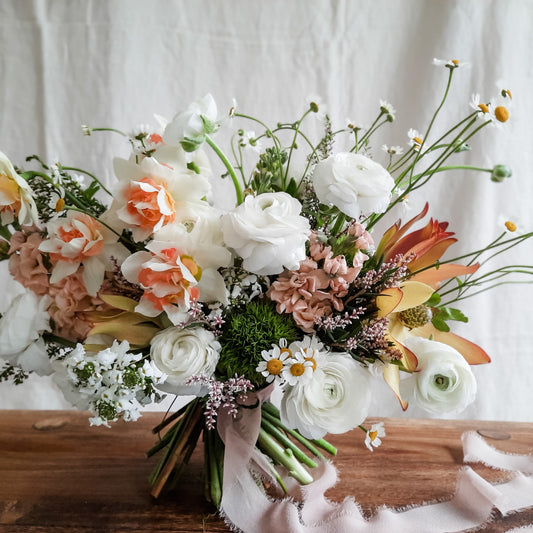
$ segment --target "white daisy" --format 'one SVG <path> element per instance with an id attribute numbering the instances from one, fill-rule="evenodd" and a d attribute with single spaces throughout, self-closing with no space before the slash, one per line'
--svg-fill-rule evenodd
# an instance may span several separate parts
<path id="1" fill-rule="evenodd" d="M 478 116 L 480 116 L 486 120 L 491 120 L 491 116 L 488 104 L 481 102 L 480 98 L 480 94 L 476 93 L 473 94 L 469 103 L 470 107 L 474 109 L 474 110 L 478 112 Z"/>
<path id="2" fill-rule="evenodd" d="M 407 134 L 409 139 L 409 143 L 408 144 L 413 147 L 416 151 L 420 150 L 421 144 L 422 146 L 423 141 L 418 130 L 411 128 L 408 132 Z"/>
<path id="3" fill-rule="evenodd" d="M 401 155 L 404 153 L 404 149 L 402 147 L 398 146 L 389 146 L 385 144 L 381 147 L 383 151 L 384 151 L 391 155 Z"/>
<path id="4" fill-rule="evenodd" d="M 282 375 L 285 382 L 286 383 L 291 386 L 308 383 L 312 379 L 314 368 L 314 360 L 311 358 L 307 358 L 303 352 L 300 351 L 293 354 L 282 370 Z"/>
<path id="5" fill-rule="evenodd" d="M 381 423 L 371 425 L 371 429 L 366 431 L 365 444 L 370 451 L 373 451 L 373 448 L 380 446 L 383 443 L 380 437 L 384 437 L 386 435 L 383 422 L 379 422 Z"/>
<path id="6" fill-rule="evenodd" d="M 433 60 L 433 64 L 439 66 L 444 66 L 451 69 L 468 66 L 468 63 L 466 62 L 455 59 L 440 59 L 434 58 Z"/>
<path id="7" fill-rule="evenodd" d="M 381 111 L 387 114 L 391 122 L 395 119 L 396 110 L 391 104 L 384 100 L 380 100 L 379 102 Z"/>
<path id="8" fill-rule="evenodd" d="M 256 368 L 256 371 L 262 374 L 266 378 L 266 382 L 269 383 L 275 381 L 280 384 L 283 384 L 285 380 L 283 373 L 283 371 L 288 364 L 292 354 L 290 350 L 286 346 L 286 339 L 280 339 L 280 345 L 272 345 L 272 350 L 263 350 L 262 355 L 263 359 Z"/>

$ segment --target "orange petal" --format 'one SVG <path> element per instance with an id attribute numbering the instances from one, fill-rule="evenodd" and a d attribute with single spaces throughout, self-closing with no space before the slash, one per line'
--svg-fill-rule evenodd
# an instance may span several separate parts
<path id="1" fill-rule="evenodd" d="M 400 374 L 399 367 L 391 363 L 384 366 L 383 372 L 383 376 L 387 384 L 391 389 L 399 400 L 402 410 L 406 410 L 408 406 L 408 402 L 402 399 L 399 388 L 400 378 Z"/>
<path id="2" fill-rule="evenodd" d="M 467 362 L 472 365 L 489 363 L 491 360 L 488 354 L 480 347 L 474 343 L 464 338 L 450 332 L 442 332 L 438 330 L 430 323 L 422 327 L 416 329 L 416 335 L 428 338 L 431 336 L 433 340 L 446 344 L 454 348 L 461 353 Z"/>
<path id="3" fill-rule="evenodd" d="M 402 353 L 402 357 L 401 361 L 403 365 L 407 371 L 412 372 L 416 371 L 418 364 L 418 360 L 415 354 L 405 346 L 397 340 L 389 335 L 389 339 L 393 342 L 396 348 Z"/>
<path id="4" fill-rule="evenodd" d="M 400 303 L 403 297 L 403 293 L 401 289 L 396 287 L 392 287 L 382 291 L 376 298 L 376 303 L 378 310 L 377 317 L 382 318 L 388 315 L 395 310 L 395 309 Z"/>
<path id="5" fill-rule="evenodd" d="M 475 273 L 479 267 L 479 263 L 471 265 L 447 264 L 440 265 L 439 268 L 431 268 L 424 271 L 420 272 L 409 278 L 411 280 L 420 282 L 430 286 L 436 290 L 440 285 L 442 281 L 450 278 Z"/>
<path id="6" fill-rule="evenodd" d="M 408 264 L 409 271 L 415 271 L 419 269 L 433 264 L 440 259 L 449 246 L 458 241 L 456 240 L 458 239 L 450 237 L 435 243 L 428 249 L 424 250 L 420 256 L 420 251 L 417 252 L 416 247 L 411 250 L 416 254 L 416 258 Z"/>
<path id="7" fill-rule="evenodd" d="M 406 232 L 413 224 L 425 217 L 429 208 L 429 204 L 426 203 L 422 211 L 417 215 L 411 219 L 404 225 L 400 227 L 401 221 L 400 221 L 386 231 L 382 239 L 379 244 L 376 254 L 379 258 L 378 250 L 382 252 L 386 260 L 392 257 L 390 250 Z"/>

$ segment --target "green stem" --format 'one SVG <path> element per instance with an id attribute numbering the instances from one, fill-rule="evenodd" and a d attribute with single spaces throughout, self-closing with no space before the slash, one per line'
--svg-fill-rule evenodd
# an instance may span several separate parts
<path id="1" fill-rule="evenodd" d="M 304 453 L 293 443 L 276 427 L 270 422 L 264 418 L 263 418 L 261 422 L 262 427 L 273 437 L 281 444 L 292 451 L 297 460 L 303 463 L 312 468 L 314 468 L 318 466 L 316 462 L 311 459 Z"/>
<path id="2" fill-rule="evenodd" d="M 294 430 L 287 428 L 281 423 L 279 419 L 264 410 L 262 413 L 262 417 L 280 428 L 285 432 L 290 435 L 294 438 L 309 450 L 314 456 L 319 458 L 325 460 L 324 456 L 309 440 L 304 437 L 298 432 Z"/>
<path id="3" fill-rule="evenodd" d="M 112 196 L 112 194 L 96 176 L 89 172 L 85 170 L 79 168 L 73 167 L 68 167 L 62 166 L 60 167 L 64 170 L 78 172 L 82 173 L 90 177 L 92 180 L 97 182 L 100 186 L 108 195 Z"/>
<path id="4" fill-rule="evenodd" d="M 289 471 L 289 475 L 290 475 L 303 485 L 311 483 L 313 478 L 296 458 L 290 448 L 285 449 L 272 437 L 262 428 L 260 428 L 257 444 L 261 451 L 276 462 L 286 467 Z"/>
<path id="5" fill-rule="evenodd" d="M 237 201 L 237 205 L 240 205 L 244 199 L 242 189 L 240 185 L 239 181 L 234 169 L 229 161 L 223 152 L 209 136 L 205 135 L 206 142 L 215 152 L 222 162 L 226 168 L 232 179 L 236 194 Z"/>

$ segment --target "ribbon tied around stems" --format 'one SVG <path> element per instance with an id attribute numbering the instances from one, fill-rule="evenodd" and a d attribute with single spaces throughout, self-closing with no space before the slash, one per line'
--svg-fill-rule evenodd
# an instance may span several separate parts
<path id="1" fill-rule="evenodd" d="M 337 472 L 331 462 L 322 462 L 313 472 L 314 481 L 308 485 L 300 485 L 288 479 L 289 495 L 280 499 L 270 498 L 255 480 L 254 471 L 270 478 L 268 461 L 256 447 L 261 421 L 261 404 L 270 397 L 271 387 L 248 394 L 248 408 L 240 408 L 236 417 L 222 409 L 219 413 L 217 426 L 221 439 L 225 442 L 223 493 L 220 507 L 221 513 L 232 530 L 248 533 L 360 533 L 379 533 L 423 531 L 427 533 L 452 533 L 476 528 L 489 520 L 493 509 L 498 509 L 503 515 L 533 506 L 533 457 L 507 454 L 493 448 L 480 436 L 474 432 L 468 432 L 463 435 L 464 462 L 481 462 L 490 467 L 516 472 L 509 482 L 492 485 L 466 465 L 458 473 L 455 495 L 450 501 L 425 504 L 402 511 L 383 508 L 369 519 L 365 518 L 358 504 L 350 496 L 341 503 L 329 502 L 324 493 L 337 482 Z"/>

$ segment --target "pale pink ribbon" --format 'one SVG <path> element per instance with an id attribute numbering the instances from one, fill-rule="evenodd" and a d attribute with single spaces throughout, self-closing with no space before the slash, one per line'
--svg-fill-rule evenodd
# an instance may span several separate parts
<path id="1" fill-rule="evenodd" d="M 350 497 L 338 504 L 328 501 L 323 494 L 337 482 L 337 472 L 331 463 L 322 463 L 313 473 L 315 481 L 308 485 L 291 484 L 291 497 L 275 500 L 268 497 L 256 482 L 252 473 L 252 466 L 263 471 L 264 459 L 255 449 L 261 418 L 260 404 L 269 397 L 270 391 L 265 389 L 249 397 L 259 402 L 257 407 L 240 409 L 236 419 L 224 412 L 219 413 L 218 431 L 225 444 L 223 492 L 221 511 L 231 529 L 248 533 L 409 533 L 417 531 L 428 533 L 454 533 L 475 528 L 488 521 L 494 507 L 504 514 L 533 506 L 533 460 L 531 456 L 509 455 L 492 448 L 476 433 L 470 432 L 463 434 L 464 462 L 481 462 L 491 467 L 515 472 L 514 477 L 506 483 L 492 485 L 467 466 L 459 470 L 455 494 L 450 501 L 425 504 L 402 511 L 383 508 L 369 520 L 365 519 L 358 504 Z"/>

